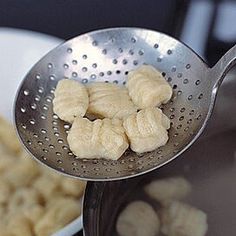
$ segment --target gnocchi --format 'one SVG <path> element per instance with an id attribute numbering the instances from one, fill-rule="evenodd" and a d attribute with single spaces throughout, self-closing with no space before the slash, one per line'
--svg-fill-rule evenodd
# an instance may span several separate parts
<path id="1" fill-rule="evenodd" d="M 127 86 L 130 96 L 135 105 L 137 105 L 139 109 L 143 109 L 148 107 L 152 107 L 159 106 L 166 103 L 171 99 L 172 95 L 172 89 L 168 83 L 163 77 L 161 73 L 152 66 L 148 65 L 143 65 L 136 70 L 129 72 L 126 86 Z"/>
<path id="2" fill-rule="evenodd" d="M 3 178 L 7 181 L 14 187 L 16 188 L 19 187 L 29 186 L 35 177 L 36 178 L 39 174 L 39 169 L 36 163 L 30 160 L 29 156 L 26 160 L 26 158 L 22 159 L 18 159 L 18 160 L 14 162 L 14 164 L 8 171 L 4 173 Z"/>
<path id="3" fill-rule="evenodd" d="M 7 157 L 10 157 L 7 155 L 3 155 L 5 156 L 0 157 L 0 176 L 2 177 L 3 174 L 7 171 L 9 166 L 13 166 L 15 162 L 14 161 L 13 159 Z"/>
<path id="4" fill-rule="evenodd" d="M 6 204 L 5 203 L 1 203 L 0 206 L 0 218 L 3 219 L 6 214 Z M 0 224 L 0 231 L 1 229 L 1 225 L 2 227 L 1 223 L 3 223 L 2 221 Z"/>
<path id="5" fill-rule="evenodd" d="M 127 117 L 124 121 L 123 124 L 126 134 L 129 140 L 131 149 L 135 152 L 140 153 L 151 151 L 156 149 L 161 146 L 165 145 L 168 140 L 168 131 L 167 131 L 170 127 L 170 122 L 168 118 L 164 115 L 160 109 L 156 108 L 147 108 Z"/>
<path id="6" fill-rule="evenodd" d="M 131 203 L 120 213 L 120 214 L 117 221 L 116 228 L 120 236 L 154 236 L 158 235 L 160 227 L 160 221 L 158 216 L 152 207 L 148 203 L 141 201 L 135 201 Z"/>
<path id="7" fill-rule="evenodd" d="M 51 171 L 33 161 L 25 151 L 24 152 L 20 146 L 20 149 L 14 149 L 0 139 L 0 222 L 0 236 L 48 236 L 64 226 L 72 220 L 81 214 L 80 197 L 82 196 L 85 186 L 85 182 L 79 181 L 62 176 Z M 43 230 L 36 231 L 36 225 L 40 222 L 41 228 L 47 233 L 47 216 L 51 210 L 58 213 L 58 218 L 50 227 L 50 234 L 42 234 Z M 9 125 L 12 129 L 12 140 L 17 139 L 13 131 L 14 129 Z M 60 207 L 65 210 L 58 210 L 60 203 Z M 1 124 L 2 118 L 0 118 L 0 126 Z M 5 120 L 4 124 L 8 124 Z M 1 133 L 1 137 L 5 135 Z M 50 217 L 54 214 L 50 213 Z M 0 128 L 0 133 L 3 129 Z M 8 132 L 6 129 L 4 132 Z M 54 206 L 56 201 L 56 206 Z"/>
<path id="8" fill-rule="evenodd" d="M 65 178 L 66 179 L 62 179 L 61 184 L 62 191 L 67 195 L 70 195 L 76 197 L 81 197 L 83 193 L 83 191 L 85 187 L 85 182 L 83 181 L 73 179 Z"/>
<path id="9" fill-rule="evenodd" d="M 22 188 L 20 189 L 14 193 L 9 201 L 8 205 L 8 209 L 9 211 L 14 213 L 16 210 L 20 210 L 28 208 L 38 204 L 42 203 L 42 200 L 40 195 L 37 190 L 33 189 L 26 188 Z"/>
<path id="10" fill-rule="evenodd" d="M 35 227 L 36 236 L 37 235 L 50 236 L 54 231 L 59 229 L 70 222 L 77 217 L 78 213 L 80 214 L 81 208 L 79 202 L 74 200 L 70 198 L 65 198 L 63 199 L 55 200 L 54 204 L 51 205 L 46 213 L 38 222 Z M 66 206 L 67 207 L 62 207 L 62 206 Z"/>
<path id="11" fill-rule="evenodd" d="M 6 230 L 7 229 L 1 229 L 0 227 L 0 235 L 3 236 L 14 236 L 14 235 Z"/>
<path id="12" fill-rule="evenodd" d="M 33 233 L 32 230 L 30 222 L 26 217 L 22 216 L 21 215 L 16 213 L 17 214 L 11 217 L 7 226 L 9 233 L 10 233 L 15 236 L 32 236 Z"/>
<path id="13" fill-rule="evenodd" d="M 108 83 L 92 83 L 87 86 L 89 94 L 89 101 L 90 99 L 88 110 L 88 114 L 91 114 L 96 116 L 100 118 L 117 118 L 122 119 L 127 116 L 137 111 L 137 109 L 131 100 L 128 94 L 128 90 L 126 88 L 122 88 L 114 84 Z"/>
<path id="14" fill-rule="evenodd" d="M 7 182 L 2 179 L 0 179 L 0 205 L 2 204 L 6 204 L 11 194 L 12 190 L 12 189 L 8 182 Z"/>
<path id="15" fill-rule="evenodd" d="M 86 87 L 73 80 L 62 80 L 58 82 L 53 103 L 54 107 L 54 111 L 61 119 L 72 123 L 72 127 L 67 138 L 71 151 L 79 158 L 100 158 L 116 160 L 120 157 L 128 147 L 127 142 L 124 137 L 127 135 L 129 140 L 131 149 L 136 152 L 140 153 L 154 150 L 159 147 L 165 145 L 168 140 L 168 133 L 167 131 L 170 127 L 170 121 L 156 106 L 167 103 L 170 99 L 172 95 L 172 89 L 159 72 L 153 67 L 149 65 L 143 65 L 136 70 L 129 72 L 126 86 L 121 87 L 113 83 L 95 82 L 87 85 Z M 108 119 L 118 119 L 122 120 L 125 131 L 118 132 L 114 131 L 114 125 L 108 124 Z M 82 88 L 87 91 L 83 93 L 78 91 Z M 77 107 L 83 103 L 83 112 L 81 112 L 81 106 Z M 85 114 L 87 118 L 83 119 Z"/>
<path id="16" fill-rule="evenodd" d="M 68 141 L 70 148 L 74 154 L 81 158 L 104 158 L 113 160 L 117 160 L 125 151 L 128 147 L 128 141 L 121 121 L 116 119 L 104 119 L 102 120 L 98 119 L 93 122 L 85 118 L 77 118 L 72 125 L 71 129 L 68 135 Z"/>
<path id="17" fill-rule="evenodd" d="M 45 212 L 45 210 L 43 206 L 38 204 L 36 204 L 29 207 L 25 207 L 27 208 L 22 209 L 23 214 L 31 223 L 32 224 L 36 224 L 43 216 Z"/>
<path id="18" fill-rule="evenodd" d="M 7 150 L 12 154 L 19 154 L 21 151 L 21 145 L 18 139 L 15 134 L 15 131 L 12 125 L 5 120 L 5 119 L 0 116 L 0 143 L 4 145 Z"/>
<path id="19" fill-rule="evenodd" d="M 55 97 L 53 101 L 53 107 L 54 113 L 58 115 L 60 119 L 61 119 L 70 123 L 72 123 L 76 117 L 84 116 L 87 110 L 89 102 L 88 98 L 88 94 L 86 89 L 84 85 L 76 81 L 69 79 L 63 79 L 58 82 L 55 92 Z"/>
<path id="20" fill-rule="evenodd" d="M 182 199 L 188 195 L 191 191 L 191 186 L 190 184 L 185 178 L 181 177 L 170 177 L 168 178 L 155 180 L 150 183 L 144 187 L 145 192 L 152 198 L 164 205 L 169 203 L 172 200 L 178 200 Z"/>
<path id="21" fill-rule="evenodd" d="M 177 201 L 173 201 L 168 208 L 164 208 L 161 215 L 162 226 L 161 230 L 165 235 L 172 236 L 203 236 L 206 234 L 208 226 L 207 223 L 207 218 L 206 214 L 202 211 L 186 204 Z"/>
<path id="22" fill-rule="evenodd" d="M 42 175 L 37 178 L 33 184 L 34 188 L 35 189 L 42 195 L 45 200 L 50 198 L 52 197 L 54 193 L 59 191 L 59 182 L 56 180 L 46 175 Z"/>

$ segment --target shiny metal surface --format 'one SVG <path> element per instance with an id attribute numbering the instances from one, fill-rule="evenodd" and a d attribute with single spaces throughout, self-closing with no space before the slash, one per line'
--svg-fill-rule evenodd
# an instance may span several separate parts
<path id="1" fill-rule="evenodd" d="M 39 161 L 56 170 L 68 175 L 89 180 L 112 180 L 126 178 L 146 173 L 163 165 L 177 157 L 192 144 L 201 133 L 212 111 L 217 90 L 226 72 L 231 66 L 236 54 L 234 48 L 224 57 L 219 62 L 212 70 L 190 49 L 178 41 L 164 34 L 149 30 L 133 28 L 115 28 L 96 31 L 75 38 L 65 43 L 53 50 L 37 63 L 30 71 L 21 85 L 16 98 L 15 109 L 15 123 L 20 137 L 27 150 Z M 118 161 L 96 160 L 84 160 L 78 159 L 70 152 L 66 138 L 67 133 L 70 126 L 60 120 L 52 111 L 52 105 L 53 95 L 57 82 L 65 77 L 79 80 L 83 83 L 89 83 L 95 81 L 101 81 L 121 84 L 125 83 L 127 72 L 136 68 L 143 63 L 152 65 L 162 72 L 167 81 L 172 85 L 174 92 L 172 99 L 164 108 L 164 112 L 171 120 L 172 124 L 169 133 L 170 138 L 167 144 L 155 151 L 139 155 L 128 150 Z"/>
<path id="2" fill-rule="evenodd" d="M 195 144 L 191 147 L 179 158 L 157 170 L 143 176 L 128 180 L 109 182 L 89 182 L 85 193 L 83 214 L 84 232 L 84 236 L 117 236 L 115 229 L 116 220 L 119 213 L 126 204 L 133 200 L 142 199 L 148 201 L 155 207 L 155 203 L 142 192 L 142 186 L 154 179 L 175 176 L 184 176 L 192 183 L 192 193 L 187 199 L 188 203 L 201 209 L 207 213 L 209 229 L 206 236 L 234 236 L 236 233 L 235 216 L 236 208 L 236 190 L 235 186 L 236 172 L 236 113 L 235 109 L 236 93 L 236 69 L 232 74 L 228 75 L 220 90 L 213 116 L 209 123 L 204 134 L 199 138 Z"/>

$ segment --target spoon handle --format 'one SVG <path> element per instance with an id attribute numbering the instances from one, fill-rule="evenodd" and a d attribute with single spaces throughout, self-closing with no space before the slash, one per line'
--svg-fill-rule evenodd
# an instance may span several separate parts
<path id="1" fill-rule="evenodd" d="M 212 67 L 211 72 L 211 76 L 213 80 L 214 84 L 214 86 L 213 87 L 217 89 L 221 84 L 226 75 L 233 66 L 236 65 L 236 45 L 233 46 L 233 47 L 226 52 L 216 64 Z"/>

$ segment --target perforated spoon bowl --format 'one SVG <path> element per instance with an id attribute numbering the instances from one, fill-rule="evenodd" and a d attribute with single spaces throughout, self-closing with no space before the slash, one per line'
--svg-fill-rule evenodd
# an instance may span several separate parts
<path id="1" fill-rule="evenodd" d="M 211 114 L 216 97 L 217 91 L 225 75 L 232 66 L 236 60 L 236 47 L 234 47 L 225 54 L 213 68 L 209 68 L 200 57 L 184 44 L 165 34 L 146 29 L 132 28 L 111 28 L 91 32 L 72 39 L 57 47 L 40 60 L 29 72 L 23 81 L 18 91 L 15 104 L 15 124 L 20 138 L 27 150 L 40 162 L 62 173 L 75 177 L 88 180 L 108 180 L 123 179 L 149 172 L 171 161 L 187 149 L 201 134 Z M 74 156 L 70 150 L 67 141 L 67 135 L 70 125 L 62 121 L 53 113 L 52 102 L 56 85 L 58 81 L 64 78 L 76 79 L 84 84 L 99 81 L 114 83 L 124 85 L 126 80 L 126 76 L 129 71 L 137 68 L 144 63 L 152 65 L 160 71 L 173 88 L 174 93 L 170 102 L 163 107 L 163 112 L 171 119 L 171 128 L 169 132 L 169 140 L 166 145 L 154 151 L 139 155 L 129 150 L 117 161 L 80 159 Z"/>

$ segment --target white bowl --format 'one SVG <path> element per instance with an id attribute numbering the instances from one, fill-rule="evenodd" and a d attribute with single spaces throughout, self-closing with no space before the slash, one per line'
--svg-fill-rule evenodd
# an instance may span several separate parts
<path id="1" fill-rule="evenodd" d="M 21 81 L 33 65 L 43 56 L 52 49 L 62 42 L 60 39 L 47 35 L 30 31 L 16 29 L 6 28 L 0 28 L 0 96 L 0 115 L 3 115 L 7 119 L 12 122 L 13 120 L 13 109 L 12 111 L 16 91 Z M 75 220 L 53 235 L 54 236 L 67 236 L 72 235 L 82 229 L 82 218 L 81 216 Z"/>

